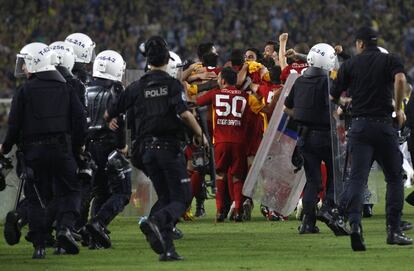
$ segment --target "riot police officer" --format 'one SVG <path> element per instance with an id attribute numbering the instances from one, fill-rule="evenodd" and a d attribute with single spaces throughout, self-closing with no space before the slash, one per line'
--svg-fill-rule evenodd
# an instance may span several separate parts
<path id="1" fill-rule="evenodd" d="M 66 42 L 56 41 L 48 46 L 54 51 L 55 51 L 58 57 L 58 65 L 56 65 L 56 68 L 66 80 L 68 84 L 70 84 L 75 91 L 82 105 L 86 105 L 85 98 L 85 86 L 83 82 L 72 73 L 75 63 L 76 57 L 72 45 Z"/>
<path id="2" fill-rule="evenodd" d="M 95 60 L 95 42 L 87 35 L 83 33 L 72 33 L 65 38 L 65 42 L 71 46 L 72 46 L 75 57 L 75 62 L 72 71 L 75 79 L 80 80 L 83 84 L 87 85 L 91 80 L 90 72 L 87 71 L 87 65 Z M 92 199 L 92 184 L 89 177 L 81 180 L 82 185 L 81 204 L 80 215 L 75 224 L 75 230 L 82 235 L 82 245 L 86 246 L 89 245 L 89 235 L 84 227 L 88 220 L 90 207 L 90 203 Z M 85 93 L 85 88 L 78 88 L 78 94 L 81 98 L 81 102 L 86 106 Z"/>
<path id="3" fill-rule="evenodd" d="M 186 124 L 192 129 L 198 141 L 202 140 L 207 143 L 198 124 L 186 105 L 184 89 L 180 81 L 170 76 L 166 71 L 170 56 L 165 41 L 159 37 L 152 37 L 145 43 L 145 50 L 150 70 L 139 80 L 131 84 L 120 96 L 116 103 L 111 106 L 107 113 L 109 120 L 122 112 L 126 112 L 130 107 L 134 107 L 135 130 L 136 128 L 135 139 L 140 143 L 140 151 L 136 152 L 135 160 L 141 160 L 145 170 L 152 182 L 158 196 L 158 200 L 153 207 L 149 218 L 140 224 L 141 230 L 145 235 L 153 250 L 160 255 L 160 260 L 179 260 L 183 258 L 177 254 L 170 233 L 174 224 L 185 211 L 191 200 L 191 193 L 190 180 L 187 174 L 186 165 L 181 143 L 184 138 L 183 132 Z"/>
<path id="4" fill-rule="evenodd" d="M 80 185 L 76 177 L 76 163 L 73 156 L 72 147 L 79 148 L 84 145 L 84 131 L 86 124 L 83 109 L 74 92 L 54 67 L 57 58 L 54 52 L 46 45 L 42 43 L 31 43 L 22 48 L 17 56 L 16 69 L 16 76 L 26 75 L 28 79 L 17 91 L 13 99 L 9 117 L 9 125 L 7 135 L 0 151 L 2 153 L 8 153 L 14 144 L 18 143 L 25 157 L 20 162 L 20 166 L 27 176 L 24 189 L 30 210 L 28 217 L 30 230 L 32 234 L 32 242 L 35 249 L 33 256 L 36 259 L 45 257 L 45 244 L 48 233 L 46 222 L 46 211 L 52 199 L 57 199 L 57 240 L 68 254 L 79 254 L 79 248 L 70 231 L 79 211 Z"/>
<path id="5" fill-rule="evenodd" d="M 57 60 L 55 63 L 55 68 L 60 73 L 75 92 L 81 103 L 85 104 L 84 99 L 85 87 L 81 81 L 75 78 L 71 72 L 75 62 L 75 57 L 72 46 L 64 42 L 58 41 L 49 45 L 49 48 L 57 54 Z M 24 199 L 18 203 L 17 210 L 9 212 L 6 219 L 4 235 L 6 240 L 9 245 L 13 245 L 19 242 L 22 227 L 27 223 L 27 214 L 29 213 L 27 201 L 28 200 Z M 48 212 L 48 220 L 47 224 L 50 229 L 54 221 L 56 213 L 56 207 L 58 207 L 51 203 Z M 79 155 L 80 148 L 74 150 L 75 160 Z M 54 242 L 52 236 L 49 236 L 48 244 L 53 245 Z M 27 240 L 31 240 L 31 232 L 29 231 L 26 238 Z M 59 252 L 59 249 L 55 250 Z"/>
<path id="6" fill-rule="evenodd" d="M 96 45 L 89 36 L 83 33 L 72 33 L 66 37 L 65 42 L 73 46 L 75 57 L 75 63 L 72 71 L 76 78 L 80 80 L 85 84 L 91 81 L 90 73 L 86 70 L 87 64 L 93 62 L 95 58 L 95 47 Z"/>
<path id="7" fill-rule="evenodd" d="M 382 166 L 387 184 L 386 205 L 387 244 L 408 245 L 412 244 L 412 239 L 405 236 L 402 232 L 400 226 L 401 215 L 403 206 L 402 155 L 399 149 L 396 130 L 393 126 L 392 114 L 394 113 L 399 126 L 403 123 L 405 116 L 401 108 L 403 96 L 403 90 L 406 80 L 404 73 L 404 67 L 400 60 L 391 54 L 382 53 L 377 47 L 377 33 L 369 27 L 361 27 L 356 34 L 356 48 L 358 55 L 345 62 L 339 69 L 335 87 L 330 91 L 333 101 L 341 101 L 340 96 L 343 91 L 347 90 L 352 100 L 352 124 L 349 134 L 349 142 L 350 158 L 352 163 L 349 183 L 346 187 L 340 204 L 346 212 L 351 226 L 351 246 L 354 251 L 366 251 L 361 225 L 362 195 L 367 182 L 372 160 L 376 159 Z"/>
<path id="8" fill-rule="evenodd" d="M 316 205 L 318 201 L 318 194 L 322 189 L 321 166 L 322 160 L 325 164 L 327 169 L 327 189 L 323 204 L 326 209 L 334 207 L 334 195 L 332 161 L 332 154 L 330 130 L 330 119 L 328 83 L 328 72 L 334 68 L 336 57 L 334 47 L 324 43 L 319 43 L 312 47 L 307 57 L 309 68 L 304 72 L 303 76 L 298 78 L 295 82 L 285 102 L 286 112 L 291 115 L 298 125 L 299 133 L 298 146 L 304 160 L 304 166 L 306 177 L 306 183 L 302 200 L 303 206 L 303 216 L 301 225 L 299 227 L 299 234 L 318 233 L 319 229 L 316 225 Z M 347 231 L 341 221 L 336 221 L 334 217 L 328 213 L 322 213 L 317 216 L 337 235 L 346 235 Z"/>
<path id="9" fill-rule="evenodd" d="M 123 114 L 117 116 L 118 129 L 112 131 L 108 126 L 103 116 L 108 107 L 123 91 L 123 87 L 121 82 L 125 69 L 125 62 L 120 54 L 112 50 L 105 50 L 97 55 L 96 59 L 93 66 L 93 80 L 87 88 L 86 92 L 88 107 L 88 125 L 87 148 L 97 165 L 97 169 L 94 175 L 93 182 L 93 195 L 94 199 L 92 207 L 92 219 L 86 226 L 87 230 L 92 236 L 94 242 L 105 248 L 109 248 L 111 244 L 108 234 L 106 232 L 106 227 L 116 215 L 120 213 L 128 202 L 131 194 L 131 178 L 130 173 L 131 169 L 128 162 L 122 154 L 126 152 L 126 133 Z"/>

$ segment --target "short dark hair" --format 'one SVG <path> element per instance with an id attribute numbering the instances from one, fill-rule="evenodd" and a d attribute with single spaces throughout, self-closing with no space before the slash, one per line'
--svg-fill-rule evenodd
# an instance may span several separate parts
<path id="1" fill-rule="evenodd" d="M 232 86 L 236 85 L 237 81 L 237 72 L 231 67 L 224 67 L 221 71 L 220 75 L 222 80 L 223 79 L 226 83 L 226 84 Z"/>
<path id="2" fill-rule="evenodd" d="M 294 46 L 294 50 L 298 53 L 303 54 L 308 54 L 310 49 L 308 45 L 306 44 L 308 43 L 302 42 L 300 43 L 299 43 Z"/>
<path id="3" fill-rule="evenodd" d="M 202 43 L 198 45 L 197 51 L 197 55 L 200 60 L 201 60 L 203 55 L 212 51 L 213 46 L 214 48 L 214 43 L 210 42 L 205 42 L 207 43 Z"/>
<path id="4" fill-rule="evenodd" d="M 211 52 L 204 54 L 201 59 L 203 66 L 208 67 L 208 66 L 215 67 L 217 66 L 218 62 L 218 56 L 215 54 Z"/>
<path id="5" fill-rule="evenodd" d="M 148 51 L 147 55 L 148 57 L 148 64 L 152 65 L 150 66 L 160 67 L 165 65 L 168 64 L 169 60 L 170 57 L 169 52 L 166 48 L 162 47 L 151 47 Z"/>
<path id="6" fill-rule="evenodd" d="M 148 64 L 153 65 L 151 66 L 159 67 L 168 64 L 170 56 L 169 53 L 165 40 L 158 36 L 152 36 L 145 44 L 145 55 L 147 56 L 148 60 Z"/>
<path id="7" fill-rule="evenodd" d="M 276 52 L 279 46 L 278 42 L 272 40 L 268 40 L 265 45 L 266 46 L 271 44 Z"/>
<path id="8" fill-rule="evenodd" d="M 367 46 L 377 46 L 377 42 L 378 38 L 377 39 L 378 34 L 377 33 L 373 28 L 366 26 L 359 28 L 357 32 L 356 33 L 355 39 L 363 41 Z"/>
<path id="9" fill-rule="evenodd" d="M 243 65 L 244 59 L 243 51 L 240 49 L 233 49 L 231 52 L 229 60 L 230 60 L 233 66 L 239 66 Z"/>

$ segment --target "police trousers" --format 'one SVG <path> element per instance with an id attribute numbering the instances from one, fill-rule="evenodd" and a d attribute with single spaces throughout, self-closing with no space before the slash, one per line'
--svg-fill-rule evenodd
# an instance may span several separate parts
<path id="1" fill-rule="evenodd" d="M 341 202 L 341 207 L 346 210 L 350 224 L 360 223 L 363 201 L 363 193 L 367 183 L 373 159 L 377 160 L 380 165 L 382 165 L 386 183 L 386 223 L 393 230 L 399 231 L 401 215 L 403 206 L 404 195 L 403 188 L 402 164 L 403 158 L 398 146 L 397 133 L 390 120 L 355 118 L 352 122 L 352 126 L 349 135 L 349 151 L 351 167 L 350 179 L 345 189 Z"/>
<path id="2" fill-rule="evenodd" d="M 322 189 L 321 161 L 325 163 L 327 171 L 327 187 L 324 202 L 328 205 L 333 205 L 334 199 L 333 173 L 332 162 L 332 156 L 331 139 L 329 130 L 308 130 L 306 135 L 299 137 L 297 144 L 304 160 L 304 167 L 306 178 L 306 183 L 302 200 L 304 209 L 304 214 L 308 215 L 308 217 L 313 217 L 315 214 L 315 209 L 318 199 L 318 194 Z"/>
<path id="3" fill-rule="evenodd" d="M 57 228 L 72 228 L 74 223 L 75 218 L 79 215 L 80 203 L 80 192 L 81 188 L 76 173 L 77 166 L 73 156 L 70 144 L 64 143 L 52 143 L 48 144 L 30 144 L 24 147 L 24 157 L 27 169 L 33 171 L 33 177 L 27 180 L 24 187 L 29 209 L 28 216 L 29 226 L 32 236 L 33 246 L 43 246 L 49 232 L 47 217 L 51 217 L 56 218 L 57 224 Z M 54 210 L 52 215 L 47 212 L 56 208 L 56 217 Z M 51 208 L 53 203 L 55 208 Z"/>
<path id="4" fill-rule="evenodd" d="M 157 223 L 163 235 L 170 231 L 174 225 L 186 210 L 190 204 L 192 199 L 191 184 L 187 173 L 185 157 L 183 152 L 179 146 L 179 142 L 167 142 L 158 141 L 154 142 L 144 143 L 143 159 L 143 163 L 157 194 L 158 199 L 151 210 L 150 215 Z"/>

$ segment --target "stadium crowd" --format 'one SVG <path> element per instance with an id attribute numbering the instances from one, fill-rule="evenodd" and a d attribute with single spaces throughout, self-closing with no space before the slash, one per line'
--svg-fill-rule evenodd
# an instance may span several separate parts
<path id="1" fill-rule="evenodd" d="M 300 42 L 311 44 L 323 41 L 330 41 L 333 45 L 342 44 L 347 51 L 354 47 L 352 34 L 359 25 L 368 23 L 381 32 L 383 40 L 378 43 L 391 52 L 398 54 L 403 58 L 408 74 L 414 76 L 414 20 L 412 15 L 414 11 L 413 1 L 387 1 L 381 0 L 359 1 L 299 1 L 254 1 L 240 0 L 236 1 L 222 0 L 190 1 L 166 0 L 150 2 L 146 1 L 129 1 L 125 2 L 92 0 L 86 1 L 53 1 L 47 0 L 27 1 L 18 0 L 4 2 L 0 14 L 1 22 L 0 29 L 0 97 L 10 97 L 15 87 L 12 65 L 15 61 L 15 55 L 22 43 L 34 41 L 49 43 L 55 40 L 62 40 L 67 33 L 74 32 L 88 33 L 97 44 L 97 53 L 109 47 L 117 49 L 126 60 L 128 69 L 143 68 L 145 61 L 142 55 L 137 53 L 136 46 L 154 33 L 165 37 L 171 48 L 183 58 L 194 58 L 197 45 L 205 41 L 214 41 L 220 54 L 221 62 L 225 62 L 232 48 L 262 47 L 265 41 L 277 38 L 280 33 L 289 32 L 289 40 L 288 47 Z"/>

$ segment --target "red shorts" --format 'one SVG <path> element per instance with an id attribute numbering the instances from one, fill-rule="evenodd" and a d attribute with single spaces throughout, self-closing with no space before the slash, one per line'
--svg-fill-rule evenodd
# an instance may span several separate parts
<path id="1" fill-rule="evenodd" d="M 216 168 L 217 173 L 225 173 L 225 174 L 229 173 L 233 176 L 235 176 L 239 178 L 244 179 L 246 173 L 247 165 L 247 159 L 245 147 L 245 144 L 239 143 L 216 143 L 214 151 L 215 158 Z"/>

